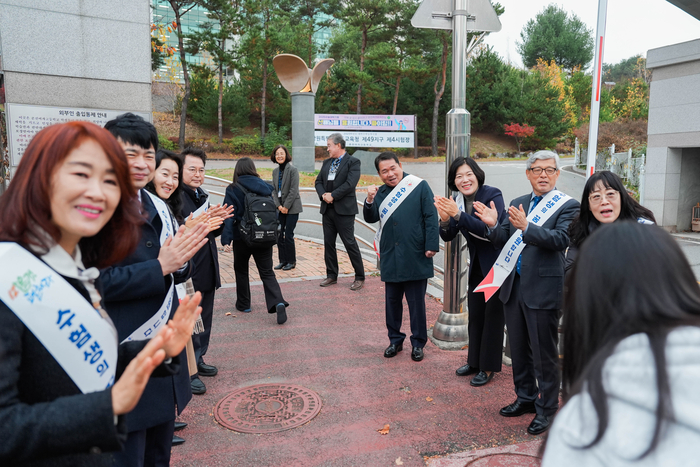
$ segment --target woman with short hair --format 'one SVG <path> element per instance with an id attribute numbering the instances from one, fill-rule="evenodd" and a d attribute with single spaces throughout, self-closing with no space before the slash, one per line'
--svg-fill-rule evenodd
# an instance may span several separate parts
<path id="1" fill-rule="evenodd" d="M 542 465 L 546 467 L 566 465 L 577 466 L 603 465 L 610 466 L 696 466 L 700 441 L 700 404 L 696 395 L 700 382 L 700 289 L 692 269 L 676 241 L 660 227 L 628 221 L 599 226 L 582 245 L 579 258 L 567 277 L 568 290 L 565 296 L 563 371 L 563 406 L 555 418 L 550 430 Z"/>
<path id="2" fill-rule="evenodd" d="M 273 200 L 279 212 L 278 217 L 280 224 L 280 233 L 277 244 L 278 250 L 279 264 L 273 268 L 277 270 L 281 269 L 286 271 L 296 268 L 296 253 L 294 239 L 294 231 L 299 218 L 299 214 L 303 211 L 299 188 L 299 173 L 297 169 L 292 163 L 292 159 L 287 148 L 283 145 L 278 145 L 273 151 L 271 157 L 272 162 L 277 163 L 278 167 L 273 170 L 272 181 L 276 188 L 273 192 Z"/>
<path id="3" fill-rule="evenodd" d="M 136 406 L 151 374 L 170 375 L 179 371 L 179 355 L 188 339 L 198 312 L 199 294 L 193 300 L 186 299 L 169 322 L 150 340 L 119 343 L 114 325 L 103 309 L 98 269 L 120 262 L 137 246 L 142 219 L 136 193 L 131 182 L 127 160 L 121 146 L 108 131 L 88 122 L 69 122 L 44 128 L 30 141 L 8 189 L 0 200 L 0 338 L 0 465 L 21 465 L 112 466 L 113 459 L 109 452 L 121 450 L 127 436 L 124 416 Z M 160 365 L 167 357 L 169 364 Z"/>
<path id="4" fill-rule="evenodd" d="M 459 192 L 455 199 L 435 196 L 435 204 L 440 217 L 440 236 L 445 241 L 451 241 L 461 232 L 467 242 L 470 257 L 468 297 L 468 324 L 469 348 L 467 364 L 455 370 L 458 376 L 476 374 L 470 382 L 471 386 L 482 386 L 488 383 L 496 373 L 501 371 L 504 323 L 505 319 L 502 302 L 496 299 L 485 302 L 483 293 L 473 291 L 483 280 L 493 266 L 500 252 L 485 236 L 486 226 L 473 209 L 473 203 L 478 201 L 490 207 L 493 202 L 499 214 L 499 223 L 504 220 L 506 213 L 502 194 L 499 189 L 485 185 L 485 175 L 483 171 L 473 159 L 460 157 L 453 162 L 448 172 L 448 186 L 450 190 Z"/>

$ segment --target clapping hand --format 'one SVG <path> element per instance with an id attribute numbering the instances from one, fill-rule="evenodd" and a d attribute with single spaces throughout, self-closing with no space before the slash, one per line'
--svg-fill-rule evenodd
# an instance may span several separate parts
<path id="1" fill-rule="evenodd" d="M 116 415 L 122 415 L 127 413 L 134 409 L 139 400 L 146 385 L 154 369 L 163 362 L 167 354 L 162 348 L 165 339 L 169 339 L 173 331 L 170 327 L 166 327 L 148 342 L 138 355 L 129 363 L 122 374 L 112 387 L 111 392 L 113 413 Z"/>
<path id="2" fill-rule="evenodd" d="M 447 198 L 442 196 L 436 195 L 434 198 L 434 204 L 437 210 L 442 221 L 447 221 L 451 217 L 456 217 L 460 212 L 458 207 L 455 201 L 450 198 Z"/>
<path id="3" fill-rule="evenodd" d="M 175 235 L 167 239 L 163 246 L 161 247 L 157 258 L 160 263 L 164 275 L 170 274 L 176 272 L 190 260 L 198 250 L 208 242 L 207 235 L 209 231 L 207 224 L 200 223 L 191 229 L 187 231 L 185 226 L 181 226 Z"/>
<path id="4" fill-rule="evenodd" d="M 234 207 L 226 204 L 222 205 L 218 204 L 217 205 L 210 207 L 207 211 L 212 219 L 216 217 L 221 218 L 222 222 L 227 219 L 233 217 Z"/>
<path id="5" fill-rule="evenodd" d="M 492 200 L 490 203 L 490 208 L 484 204 L 478 201 L 473 202 L 473 207 L 477 216 L 490 228 L 494 228 L 498 222 L 499 215 L 494 202 Z"/>
<path id="6" fill-rule="evenodd" d="M 193 328 L 197 318 L 201 312 L 199 305 L 201 301 L 201 292 L 196 292 L 192 297 L 186 296 L 182 300 L 171 320 L 166 324 L 166 328 L 168 328 L 172 331 L 164 342 L 162 347 L 165 351 L 167 358 L 171 358 L 180 354 L 187 342 L 191 337 Z"/>
<path id="7" fill-rule="evenodd" d="M 210 218 L 209 213 L 205 211 L 194 218 L 194 213 L 190 214 L 190 215 L 185 221 L 185 225 L 188 230 L 194 228 L 197 224 L 209 222 Z"/>
<path id="8" fill-rule="evenodd" d="M 517 208 L 514 206 L 510 206 L 508 210 L 509 218 L 512 225 L 516 228 L 523 231 L 527 228 L 528 223 L 526 214 L 523 209 L 522 204 Z"/>

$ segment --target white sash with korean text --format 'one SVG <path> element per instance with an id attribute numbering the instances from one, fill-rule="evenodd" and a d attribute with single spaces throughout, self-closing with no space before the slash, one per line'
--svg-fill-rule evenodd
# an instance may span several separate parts
<path id="1" fill-rule="evenodd" d="M 454 200 L 460 212 L 464 212 L 466 215 L 466 212 L 464 202 L 464 195 L 460 193 L 458 193 L 455 198 Z M 470 231 L 469 234 L 476 238 L 477 238 L 484 241 L 489 241 L 488 239 L 480 236 Z"/>
<path id="2" fill-rule="evenodd" d="M 378 257 L 380 257 L 380 241 L 382 233 L 382 229 L 385 223 L 402 203 L 419 184 L 423 180 L 418 177 L 413 175 L 406 175 L 385 198 L 379 207 L 380 226 L 374 238 L 374 248 Z"/>
<path id="3" fill-rule="evenodd" d="M 484 292 L 486 302 L 492 297 L 501 286 L 516 266 L 517 260 L 525 246 L 523 242 L 523 232 L 518 229 L 510 238 L 503 248 L 492 268 L 484 279 L 474 290 L 476 292 Z M 557 190 L 552 190 L 544 196 L 544 197 L 530 213 L 527 217 L 528 223 L 541 226 L 565 204 L 571 197 Z"/>
<path id="4" fill-rule="evenodd" d="M 168 290 L 161 306 L 156 313 L 121 342 L 146 340 L 155 336 L 160 328 L 168 321 L 173 299 L 174 281 L 171 274 L 171 284 Z M 161 220 L 162 225 L 160 239 L 161 248 L 168 238 L 174 235 L 175 229 L 174 222 L 169 209 L 165 202 L 156 196 L 144 189 L 142 193 L 144 192 L 148 194 L 153 202 L 156 209 Z"/>
<path id="5" fill-rule="evenodd" d="M 41 343 L 65 371 L 83 394 L 104 390 L 114 384 L 118 352 L 118 343 L 112 327 L 88 301 L 59 274 L 29 252 L 15 243 L 1 242 L 0 247 L 0 264 L 4 265 L 0 270 L 0 299 L 24 324 Z"/>

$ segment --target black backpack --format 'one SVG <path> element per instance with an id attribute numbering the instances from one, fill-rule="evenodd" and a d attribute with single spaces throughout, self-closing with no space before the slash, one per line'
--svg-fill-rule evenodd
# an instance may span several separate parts
<path id="1" fill-rule="evenodd" d="M 277 209 L 271 196 L 260 195 L 249 191 L 239 184 L 236 186 L 244 193 L 245 197 L 244 201 L 245 211 L 241 217 L 238 226 L 240 234 L 247 246 L 260 248 L 271 247 L 277 243 L 279 232 L 279 224 L 277 214 Z"/>

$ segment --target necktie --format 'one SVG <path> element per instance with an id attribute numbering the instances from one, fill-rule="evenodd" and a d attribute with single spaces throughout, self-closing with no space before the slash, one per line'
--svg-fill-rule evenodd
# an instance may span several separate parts
<path id="1" fill-rule="evenodd" d="M 532 201 L 529 209 L 528 214 L 533 211 L 536 205 L 541 201 L 543 197 L 541 196 L 535 196 Z M 521 264 L 522 252 L 521 254 L 518 258 L 516 269 L 517 273 L 520 274 L 521 272 Z"/>
<path id="2" fill-rule="evenodd" d="M 340 163 L 340 159 L 334 159 L 331 165 L 330 171 L 331 173 L 335 173 L 336 172 L 338 168 Z"/>
<path id="3" fill-rule="evenodd" d="M 199 193 L 196 189 L 194 192 L 195 199 L 198 203 L 199 202 L 200 196 L 199 197 Z"/>

